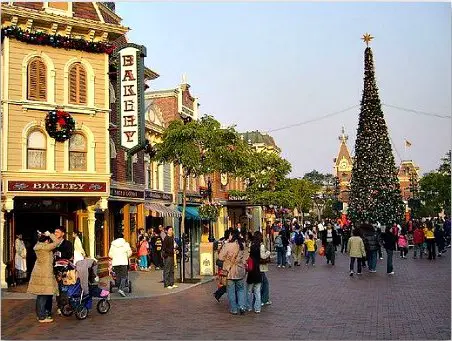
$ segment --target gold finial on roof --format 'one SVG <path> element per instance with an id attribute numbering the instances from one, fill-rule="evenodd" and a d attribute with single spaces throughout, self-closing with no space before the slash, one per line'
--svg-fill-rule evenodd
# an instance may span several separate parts
<path id="1" fill-rule="evenodd" d="M 365 33 L 361 39 L 365 42 L 367 47 L 369 46 L 369 44 L 374 37 L 367 33 L 366 34 Z"/>
<path id="2" fill-rule="evenodd" d="M 345 129 L 343 125 L 342 127 L 342 133 L 340 137 L 339 135 L 339 139 L 340 141 L 345 143 L 348 139 L 348 135 L 345 135 Z"/>

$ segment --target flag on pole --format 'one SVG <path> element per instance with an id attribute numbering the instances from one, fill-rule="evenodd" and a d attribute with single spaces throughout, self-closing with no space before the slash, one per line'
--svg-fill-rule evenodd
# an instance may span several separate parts
<path id="1" fill-rule="evenodd" d="M 406 139 L 405 140 L 405 147 L 411 147 L 412 143 L 411 145 L 411 142 Z"/>

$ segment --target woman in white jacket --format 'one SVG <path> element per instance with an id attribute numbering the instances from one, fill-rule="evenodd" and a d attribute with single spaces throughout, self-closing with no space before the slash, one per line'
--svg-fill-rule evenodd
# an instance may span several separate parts
<path id="1" fill-rule="evenodd" d="M 75 265 L 79 260 L 83 260 L 85 258 L 86 254 L 83 248 L 82 242 L 81 242 L 79 234 L 77 231 L 75 231 L 73 232 L 74 242 L 74 257 L 73 261 Z"/>
<path id="2" fill-rule="evenodd" d="M 124 289 L 126 285 L 126 281 L 128 276 L 128 271 L 129 257 L 133 254 L 129 243 L 120 235 L 117 239 L 113 240 L 109 252 L 109 256 L 112 260 L 112 264 L 113 270 L 117 276 L 119 283 L 119 288 L 118 292 L 121 296 L 125 297 L 126 295 Z"/>

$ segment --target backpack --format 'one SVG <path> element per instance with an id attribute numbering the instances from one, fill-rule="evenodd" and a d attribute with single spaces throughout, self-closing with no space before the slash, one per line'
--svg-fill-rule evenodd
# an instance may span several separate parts
<path id="1" fill-rule="evenodd" d="M 303 245 L 304 241 L 304 237 L 302 233 L 298 232 L 295 232 L 295 236 L 294 241 L 295 239 L 295 244 L 299 246 L 299 245 Z"/>
<path id="2" fill-rule="evenodd" d="M 252 258 L 250 256 L 247 260 L 246 264 L 245 265 L 245 269 L 248 273 L 249 272 L 253 271 L 254 266 L 254 262 Z"/>

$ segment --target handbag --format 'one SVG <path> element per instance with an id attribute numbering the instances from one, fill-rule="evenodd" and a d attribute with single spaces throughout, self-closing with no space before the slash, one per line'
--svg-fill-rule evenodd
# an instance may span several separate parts
<path id="1" fill-rule="evenodd" d="M 324 256 L 325 254 L 325 250 L 324 246 L 322 246 L 319 251 L 320 252 L 318 252 L 320 256 Z"/>

